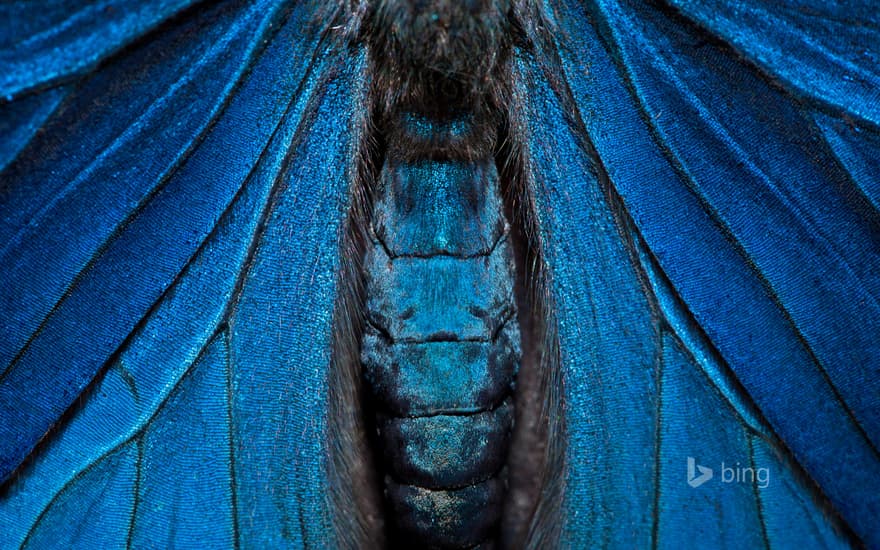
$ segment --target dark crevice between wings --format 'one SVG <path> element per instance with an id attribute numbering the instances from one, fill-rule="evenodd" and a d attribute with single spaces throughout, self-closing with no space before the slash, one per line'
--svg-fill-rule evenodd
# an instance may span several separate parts
<path id="1" fill-rule="evenodd" d="M 363 259 L 367 244 L 370 240 L 368 226 L 373 204 L 370 182 L 374 180 L 381 160 L 381 137 L 376 133 L 366 95 L 370 82 L 361 91 L 362 110 L 351 124 L 357 137 L 350 164 L 347 168 L 351 205 L 344 226 L 339 245 L 341 264 L 337 297 L 333 315 L 332 357 L 328 379 L 329 406 L 328 417 L 330 508 L 333 514 L 335 545 L 342 549 L 383 548 L 386 542 L 380 479 L 369 443 L 370 435 L 375 429 L 371 418 L 362 414 L 367 392 L 363 385 L 359 358 L 360 340 L 368 321 L 363 311 L 365 296 L 363 274 Z M 338 12 L 327 21 L 341 25 Z"/>
<path id="2" fill-rule="evenodd" d="M 517 315 L 522 335 L 522 356 L 518 381 L 516 419 L 508 461 L 510 472 L 509 496 L 502 521 L 501 548 L 552 548 L 560 544 L 566 477 L 566 429 L 563 410 L 564 387 L 553 301 L 549 288 L 549 276 L 541 241 L 534 194 L 535 182 L 531 174 L 524 106 L 512 100 L 502 124 L 496 155 L 506 216 L 511 225 L 511 240 L 515 261 Z M 514 74 L 508 74 L 512 88 L 515 80 Z M 522 19 L 534 24 L 536 19 Z"/>

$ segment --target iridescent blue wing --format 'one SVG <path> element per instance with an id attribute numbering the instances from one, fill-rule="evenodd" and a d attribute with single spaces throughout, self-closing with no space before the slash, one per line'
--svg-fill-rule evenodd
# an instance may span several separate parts
<path id="1" fill-rule="evenodd" d="M 314 25 L 312 4 L 269 0 L 231 1 L 187 8 L 184 2 L 154 2 L 133 12 L 126 2 L 102 2 L 77 9 L 75 2 L 54 2 L 42 8 L 24 2 L 3 6 L 2 105 L 0 240 L 2 244 L 0 365 L 0 529 L 3 547 L 139 547 L 328 544 L 329 519 L 324 475 L 326 388 L 340 233 L 348 208 L 348 169 L 354 163 L 361 63 L 356 56 L 330 48 Z"/>
<path id="2" fill-rule="evenodd" d="M 859 539 L 870 546 L 880 546 L 880 336 L 880 217 L 877 210 L 878 144 L 877 14 L 866 5 L 830 6 L 809 0 L 785 8 L 769 2 L 680 3 L 560 0 L 547 7 L 555 32 L 533 30 L 536 52 L 521 52 L 519 93 L 529 103 L 525 115 L 538 216 L 558 322 L 568 430 L 565 529 L 567 540 L 632 547 L 699 545 L 836 546 Z M 697 488 L 688 485 L 688 457 L 714 470 L 714 479 Z M 768 480 L 726 481 L 733 468 L 766 469 Z"/>

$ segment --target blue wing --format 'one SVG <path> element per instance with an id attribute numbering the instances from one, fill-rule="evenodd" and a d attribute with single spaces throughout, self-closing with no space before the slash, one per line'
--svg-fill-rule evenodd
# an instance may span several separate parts
<path id="1" fill-rule="evenodd" d="M 348 208 L 348 170 L 354 164 L 361 61 L 328 47 L 314 27 L 312 5 L 269 0 L 222 2 L 187 9 L 186 2 L 157 2 L 133 12 L 121 2 L 101 2 L 76 12 L 68 2 L 54 2 L 43 10 L 25 2 L 5 6 L 2 90 L 7 97 L 0 110 L 2 178 L 0 236 L 2 245 L 0 366 L 0 526 L 3 547 L 137 547 L 329 544 L 329 516 L 324 468 L 326 382 L 339 255 L 338 240 Z"/>
<path id="2" fill-rule="evenodd" d="M 111 0 L 73 11 L 69 2 L 4 4 L 0 120 L 0 239 L 3 249 L 0 360 L 0 528 L 9 547 L 264 543 L 326 545 L 329 520 L 323 471 L 326 383 L 339 234 L 348 208 L 346 171 L 356 139 L 358 64 L 314 53 L 321 44 L 305 27 L 311 10 L 268 0 L 192 8 L 189 1 L 151 3 L 134 12 Z M 565 381 L 568 470 L 564 527 L 568 543 L 675 546 L 688 542 L 839 546 L 857 539 L 880 546 L 875 518 L 880 514 L 877 267 L 878 146 L 876 19 L 867 6 L 796 5 L 787 9 L 759 3 L 645 5 L 561 0 L 551 10 L 562 37 L 536 55 L 521 52 L 519 74 L 539 219 L 558 324 Z M 769 482 L 686 485 L 687 457 L 709 464 L 767 470 Z"/>
<path id="3" fill-rule="evenodd" d="M 878 130 L 877 20 L 868 5 L 839 8 L 808 0 L 786 8 L 765 2 L 678 3 L 561 0 L 548 6 L 557 33 L 555 42 L 534 30 L 538 53 L 520 52 L 520 95 L 525 99 L 535 196 L 558 325 L 569 437 L 565 534 L 568 540 L 639 546 L 723 545 L 796 546 L 880 545 L 880 370 L 880 279 L 880 217 L 877 210 Z M 695 489 L 685 482 L 688 456 L 714 468 L 715 481 Z M 770 482 L 724 483 L 725 467 L 765 468 Z"/>

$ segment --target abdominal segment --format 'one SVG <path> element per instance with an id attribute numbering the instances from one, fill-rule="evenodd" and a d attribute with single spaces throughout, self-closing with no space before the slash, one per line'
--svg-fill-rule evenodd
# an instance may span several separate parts
<path id="1" fill-rule="evenodd" d="M 398 112 L 391 121 L 396 133 L 386 138 L 385 154 L 374 184 L 372 214 L 364 262 L 365 319 L 360 358 L 375 428 L 374 449 L 383 474 L 388 536 L 391 543 L 408 547 L 451 548 L 491 547 L 496 543 L 508 485 L 506 464 L 514 420 L 514 389 L 521 356 L 521 340 L 514 293 L 514 258 L 499 188 L 499 178 L 491 148 L 465 159 L 444 153 L 444 146 L 454 140 L 466 140 L 473 127 L 466 116 L 447 121 Z"/>

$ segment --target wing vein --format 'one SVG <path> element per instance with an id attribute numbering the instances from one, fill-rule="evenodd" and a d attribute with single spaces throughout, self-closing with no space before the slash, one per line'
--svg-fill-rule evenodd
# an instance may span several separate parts
<path id="1" fill-rule="evenodd" d="M 131 220 L 135 219 L 168 183 L 176 172 L 184 165 L 231 102 L 237 90 L 243 82 L 247 71 L 242 69 L 229 87 L 220 102 L 216 104 L 215 109 L 198 134 L 193 139 L 185 151 L 166 172 L 159 177 L 157 183 L 149 193 L 141 199 L 136 207 L 131 211 L 126 216 L 101 243 L 63 291 L 61 296 L 42 318 L 37 326 L 0 375 L 0 384 L 5 379 L 41 332 L 54 314 L 65 300 L 78 285 L 93 266 L 97 263 L 113 241 L 123 232 Z M 242 67 L 248 67 L 270 41 L 258 38 L 251 43 L 255 45 Z M 200 246 L 183 266 L 179 273 L 182 273 L 201 248 Z M 274 34 L 275 30 L 266 25 L 266 34 Z M 213 230 L 205 236 L 201 244 L 208 241 Z M 229 204 L 236 202 L 234 197 Z M 241 192 L 240 187 L 235 196 Z M 228 204 L 224 214 L 229 209 Z M 218 216 L 218 222 L 223 216 Z M 172 283 L 166 289 L 172 287 Z"/>
<path id="2" fill-rule="evenodd" d="M 744 260 L 764 288 L 770 298 L 790 325 L 798 340 L 805 349 L 834 397 L 874 455 L 880 461 L 880 450 L 873 442 L 860 421 L 846 402 L 808 340 L 786 306 L 782 302 L 774 287 L 724 221 L 720 214 L 697 189 L 697 183 L 677 155 L 670 149 L 654 124 L 651 123 L 651 116 L 639 94 L 630 72 L 619 57 L 612 56 L 624 81 L 638 108 L 639 114 L 646 125 L 654 141 L 675 170 L 698 200 L 703 208 L 731 245 Z M 618 46 L 602 38 L 607 49 L 622 54 Z M 847 274 L 854 276 L 846 263 Z M 877 303 L 875 297 L 869 293 L 872 302 Z M 838 255 L 836 249 L 832 249 L 833 254 Z"/>

